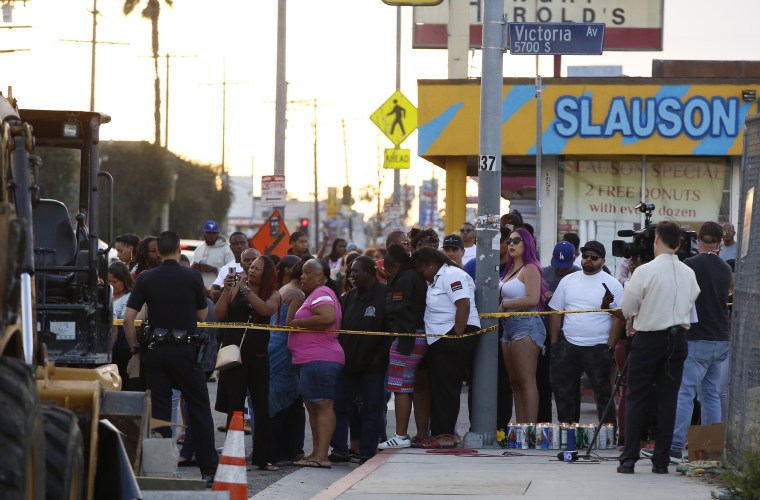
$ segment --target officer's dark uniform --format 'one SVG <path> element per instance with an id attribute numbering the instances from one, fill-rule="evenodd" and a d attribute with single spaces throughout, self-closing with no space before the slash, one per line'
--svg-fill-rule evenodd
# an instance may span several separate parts
<path id="1" fill-rule="evenodd" d="M 213 424 L 204 372 L 199 362 L 199 345 L 196 331 L 197 311 L 207 308 L 205 290 L 201 274 L 194 270 L 180 266 L 176 260 L 166 259 L 157 268 L 141 273 L 127 303 L 127 307 L 138 311 L 146 302 L 148 306 L 148 320 L 153 336 L 150 345 L 141 352 L 146 387 L 151 390 L 153 416 L 158 419 L 171 421 L 171 392 L 173 388 L 181 391 L 187 404 L 190 428 L 194 438 L 197 462 L 202 472 L 213 474 L 217 467 L 219 459 L 215 446 Z M 158 431 L 165 437 L 171 437 L 171 430 L 165 427 Z M 177 337 L 187 336 L 185 341 L 178 341 Z"/>

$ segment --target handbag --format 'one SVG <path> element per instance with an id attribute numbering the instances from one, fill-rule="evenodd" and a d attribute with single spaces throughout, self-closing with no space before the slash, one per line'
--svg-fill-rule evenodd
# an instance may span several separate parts
<path id="1" fill-rule="evenodd" d="M 241 348 L 243 344 L 247 330 L 246 330 L 243 335 L 240 346 L 235 344 L 231 344 L 221 348 L 217 353 L 215 369 L 221 371 L 238 366 L 242 365 Z"/>

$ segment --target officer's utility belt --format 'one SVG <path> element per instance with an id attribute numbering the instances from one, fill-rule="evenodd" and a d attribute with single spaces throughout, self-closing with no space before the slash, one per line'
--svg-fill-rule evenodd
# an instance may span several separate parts
<path id="1" fill-rule="evenodd" d="M 203 335 L 196 333 L 190 333 L 186 330 L 182 329 L 176 329 L 156 328 L 148 326 L 146 329 L 146 336 L 149 343 L 164 344 L 178 344 L 182 345 L 189 344 L 200 344 L 203 340 Z"/>

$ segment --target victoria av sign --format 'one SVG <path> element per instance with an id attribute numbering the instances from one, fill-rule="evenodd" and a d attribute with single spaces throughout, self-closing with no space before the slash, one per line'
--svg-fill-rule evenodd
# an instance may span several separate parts
<path id="1" fill-rule="evenodd" d="M 519 23 L 509 23 L 509 40 L 510 52 L 514 55 L 601 55 L 603 50 L 605 23 Z"/>

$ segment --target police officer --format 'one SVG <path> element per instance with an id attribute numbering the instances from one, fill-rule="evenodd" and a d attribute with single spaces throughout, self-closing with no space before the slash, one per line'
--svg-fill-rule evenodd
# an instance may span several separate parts
<path id="1" fill-rule="evenodd" d="M 194 270 L 180 266 L 180 236 L 174 232 L 164 231 L 157 239 L 158 251 L 162 259 L 161 265 L 139 276 L 125 310 L 124 325 L 127 340 L 134 355 L 141 356 L 146 385 L 152 394 L 152 413 L 155 418 L 167 421 L 171 420 L 171 390 L 176 389 L 181 391 L 187 403 L 190 428 L 194 437 L 197 461 L 203 478 L 209 488 L 213 482 L 219 459 L 214 443 L 213 424 L 205 375 L 200 364 L 202 344 L 195 322 L 205 320 L 207 309 L 205 290 L 201 274 Z M 148 307 L 147 346 L 141 352 L 136 337 L 134 321 L 137 314 L 145 303 Z M 164 427 L 158 431 L 166 438 L 171 437 L 169 428 Z"/>

